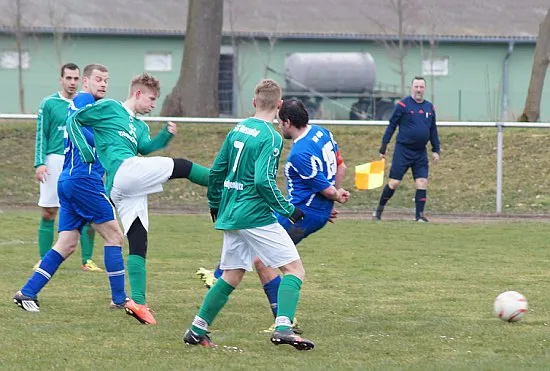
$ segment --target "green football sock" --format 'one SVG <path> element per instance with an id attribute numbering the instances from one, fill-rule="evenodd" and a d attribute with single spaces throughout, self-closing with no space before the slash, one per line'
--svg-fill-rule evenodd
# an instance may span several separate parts
<path id="1" fill-rule="evenodd" d="M 81 248 L 82 264 L 86 264 L 87 260 L 91 260 L 93 255 L 95 231 L 93 229 L 88 223 L 83 228 L 81 233 L 80 240 Z"/>
<path id="2" fill-rule="evenodd" d="M 188 179 L 193 183 L 205 186 L 208 186 L 209 177 L 209 173 L 210 169 L 195 163 L 193 163 L 189 174 Z"/>
<path id="3" fill-rule="evenodd" d="M 200 308 L 197 316 L 204 320 L 209 325 L 212 323 L 217 315 L 227 302 L 231 293 L 235 288 L 220 278 L 219 278 L 214 286 L 209 289 Z M 195 319 L 191 328 L 197 335 L 202 335 L 206 334 L 207 330 L 195 326 Z"/>
<path id="4" fill-rule="evenodd" d="M 45 255 L 51 248 L 53 243 L 54 235 L 54 220 L 46 220 L 41 218 L 39 225 L 38 232 L 38 241 L 39 253 L 41 260 Z"/>
<path id="5" fill-rule="evenodd" d="M 131 296 L 134 301 L 138 304 L 146 304 L 146 260 L 142 256 L 136 255 L 129 255 L 127 261 L 127 269 L 129 281 L 131 289 Z"/>
<path id="6" fill-rule="evenodd" d="M 299 298 L 302 281 L 297 277 L 291 274 L 287 274 L 283 276 L 280 284 L 278 294 L 278 307 L 277 318 L 282 317 L 287 317 L 291 323 L 294 318 Z M 290 328 L 292 326 L 283 325 L 275 327 L 276 330 L 282 330 Z"/>

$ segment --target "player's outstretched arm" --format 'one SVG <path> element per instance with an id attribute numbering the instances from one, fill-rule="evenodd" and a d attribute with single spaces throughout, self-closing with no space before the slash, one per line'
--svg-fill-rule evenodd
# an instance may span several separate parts
<path id="1" fill-rule="evenodd" d="M 138 139 L 138 153 L 145 155 L 149 154 L 155 151 L 160 150 L 166 147 L 174 135 L 169 130 L 171 124 L 176 125 L 173 123 L 168 123 L 152 138 L 150 138 L 148 125 L 146 131 L 144 130 L 141 135 Z"/>

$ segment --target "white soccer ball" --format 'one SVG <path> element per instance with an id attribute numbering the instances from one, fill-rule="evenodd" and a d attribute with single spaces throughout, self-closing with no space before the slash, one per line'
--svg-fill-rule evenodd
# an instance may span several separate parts
<path id="1" fill-rule="evenodd" d="M 515 322 L 521 320 L 524 316 L 527 311 L 528 307 L 528 303 L 525 297 L 521 294 L 515 291 L 507 291 L 502 293 L 497 296 L 494 302 L 494 312 L 497 317 L 505 321 L 511 322 Z"/>

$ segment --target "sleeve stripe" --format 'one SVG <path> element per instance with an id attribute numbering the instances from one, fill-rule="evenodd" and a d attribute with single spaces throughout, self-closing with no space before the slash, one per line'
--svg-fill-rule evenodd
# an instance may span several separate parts
<path id="1" fill-rule="evenodd" d="M 43 140 L 44 136 L 43 127 L 43 114 L 44 112 L 42 106 L 40 109 L 41 111 L 39 115 L 39 117 L 37 121 L 37 129 L 36 148 L 35 165 L 38 163 L 44 162 L 43 147 Z"/>

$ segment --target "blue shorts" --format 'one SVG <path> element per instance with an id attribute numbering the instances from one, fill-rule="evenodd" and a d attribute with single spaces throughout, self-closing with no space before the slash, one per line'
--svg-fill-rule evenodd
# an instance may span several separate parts
<path id="1" fill-rule="evenodd" d="M 105 188 L 101 179 L 89 178 L 71 178 L 58 182 L 58 194 L 60 202 L 58 231 L 69 231 L 77 229 L 81 232 L 83 227 L 86 223 L 92 222 L 96 224 L 100 224 L 109 221 L 116 220 L 114 208 L 105 193 Z"/>
<path id="2" fill-rule="evenodd" d="M 429 168 L 429 163 L 426 149 L 420 150 L 416 150 L 408 148 L 398 143 L 395 146 L 392 163 L 389 176 L 390 179 L 401 180 L 408 169 L 411 168 L 414 179 L 423 178 L 428 178 Z"/>
<path id="3" fill-rule="evenodd" d="M 279 223 L 285 229 L 290 236 L 294 243 L 297 244 L 306 237 L 324 227 L 328 221 L 329 217 L 320 215 L 310 212 L 306 209 L 298 206 L 304 213 L 305 215 L 304 219 L 298 222 L 299 223 L 292 224 L 289 219 L 281 215 L 276 214 Z"/>

